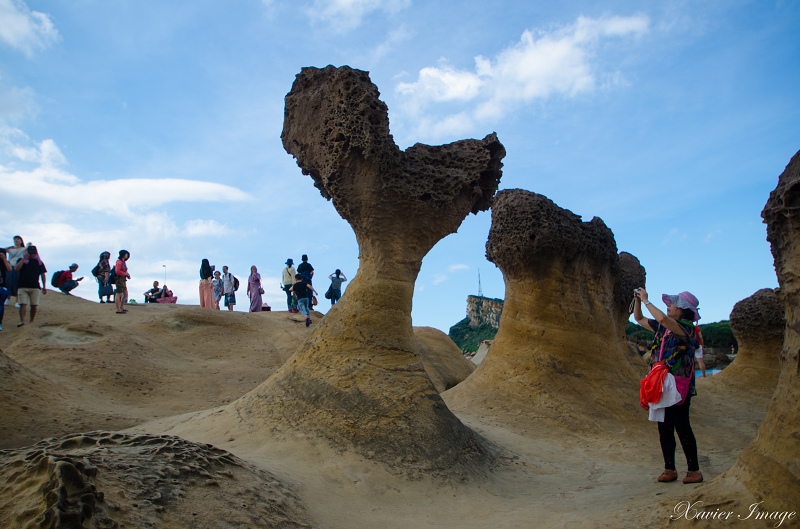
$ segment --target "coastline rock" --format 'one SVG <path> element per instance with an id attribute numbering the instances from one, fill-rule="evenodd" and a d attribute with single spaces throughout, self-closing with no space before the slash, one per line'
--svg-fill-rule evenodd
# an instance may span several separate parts
<path id="1" fill-rule="evenodd" d="M 503 271 L 506 288 L 504 307 L 499 330 L 487 355 L 473 375 L 445 395 L 448 404 L 506 417 L 508 424 L 546 428 L 562 426 L 574 431 L 623 431 L 633 423 L 640 425 L 647 422 L 638 404 L 639 381 L 646 371 L 643 361 L 628 348 L 624 330 L 633 289 L 644 284 L 644 269 L 630 253 L 619 257 L 612 233 L 598 217 L 583 223 L 578 215 L 559 207 L 544 196 L 524 190 L 515 189 L 498 192 L 492 208 L 492 224 L 487 244 L 487 257 Z"/>
<path id="2" fill-rule="evenodd" d="M 343 299 L 332 309 L 290 359 L 270 379 L 231 406 L 244 420 L 271 424 L 282 431 L 315 435 L 339 449 L 353 450 L 402 472 L 449 470 L 470 472 L 491 460 L 488 447 L 447 408 L 420 362 L 410 316 L 414 284 L 423 258 L 438 240 L 456 231 L 466 215 L 487 209 L 498 186 L 505 149 L 493 133 L 480 140 L 464 140 L 439 147 L 417 144 L 401 152 L 389 132 L 388 110 L 367 73 L 347 67 L 322 69 L 304 67 L 286 98 L 282 143 L 319 190 L 353 228 L 359 245 L 360 268 Z"/>
<path id="3" fill-rule="evenodd" d="M 766 288 L 758 291 L 751 296 L 735 304 L 730 315 L 730 327 L 739 344 L 739 351 L 732 363 L 714 377 L 715 384 L 720 382 L 740 387 L 749 391 L 761 393 L 770 396 L 774 392 L 780 373 L 780 356 L 783 344 L 786 324 L 783 310 L 774 291 Z M 708 368 L 712 367 L 712 363 L 706 362 Z"/>

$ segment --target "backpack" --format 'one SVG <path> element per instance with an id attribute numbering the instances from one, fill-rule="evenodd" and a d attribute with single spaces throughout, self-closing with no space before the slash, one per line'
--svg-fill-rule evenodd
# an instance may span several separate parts
<path id="1" fill-rule="evenodd" d="M 234 291 L 238 291 L 239 285 L 240 284 L 238 278 L 237 279 L 234 275 L 233 278 L 233 283 Z"/>
<path id="2" fill-rule="evenodd" d="M 91 271 L 91 272 L 94 277 L 98 277 L 101 275 L 100 270 L 100 263 L 98 263 Z"/>
<path id="3" fill-rule="evenodd" d="M 58 271 L 54 273 L 53 274 L 51 280 L 51 285 L 56 288 L 58 288 L 60 283 L 61 274 L 65 272 L 66 271 Z"/>

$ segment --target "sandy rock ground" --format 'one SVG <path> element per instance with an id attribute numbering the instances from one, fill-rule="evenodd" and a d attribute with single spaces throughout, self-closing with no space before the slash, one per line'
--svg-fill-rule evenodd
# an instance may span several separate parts
<path id="1" fill-rule="evenodd" d="M 130 306 L 128 315 L 116 315 L 111 307 L 49 292 L 33 325 L 15 329 L 16 310 L 7 308 L 5 331 L 0 334 L 0 405 L 3 427 L 0 433 L 1 527 L 41 527 L 48 519 L 44 513 L 59 501 L 79 513 L 82 496 L 95 514 L 83 527 L 125 527 L 255 527 L 394 528 L 665 527 L 676 504 L 701 494 L 703 485 L 659 484 L 655 480 L 662 466 L 656 427 L 641 410 L 641 422 L 590 434 L 555 421 L 541 422 L 495 404 L 502 414 L 483 407 L 477 414 L 444 392 L 445 401 L 459 419 L 498 448 L 500 456 L 493 470 L 485 476 L 400 478 L 391 468 L 350 452 L 335 451 L 311 437 L 280 433 L 268 424 L 246 423 L 223 411 L 270 376 L 315 327 L 305 328 L 302 319 L 284 312 L 252 314 L 220 312 L 185 306 Z M 721 385 L 711 377 L 698 380 L 698 396 L 692 401 L 692 419 L 706 482 L 724 472 L 753 438 L 765 414 L 771 392 L 741 391 L 730 377 Z M 769 527 L 774 524 L 733 519 L 712 526 Z M 437 337 L 426 341 L 425 349 L 437 349 Z M 747 515 L 745 506 L 736 505 L 737 514 Z M 575 417 L 585 417 L 585 410 L 575 410 Z M 59 500 L 51 492 L 63 490 Z"/>

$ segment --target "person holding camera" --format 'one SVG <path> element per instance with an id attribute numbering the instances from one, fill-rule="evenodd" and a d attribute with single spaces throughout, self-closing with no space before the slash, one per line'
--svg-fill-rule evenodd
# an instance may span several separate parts
<path id="1" fill-rule="evenodd" d="M 665 470 L 657 479 L 660 482 L 671 482 L 678 478 L 675 462 L 676 443 L 674 435 L 676 430 L 687 461 L 688 472 L 682 482 L 686 484 L 703 482 L 703 476 L 699 469 L 697 445 L 690 422 L 689 413 L 691 398 L 696 395 L 694 371 L 694 354 L 696 346 L 694 323 L 700 319 L 697 298 L 689 292 L 682 292 L 676 295 L 662 295 L 662 301 L 667 305 L 667 313 L 663 312 L 650 301 L 645 288 L 639 288 L 634 291 L 634 318 L 638 324 L 656 334 L 651 347 L 650 369 L 662 361 L 674 378 L 676 388 L 682 400 L 664 409 L 664 421 L 657 423 Z M 642 304 L 648 308 L 652 318 L 645 318 L 642 312 Z"/>

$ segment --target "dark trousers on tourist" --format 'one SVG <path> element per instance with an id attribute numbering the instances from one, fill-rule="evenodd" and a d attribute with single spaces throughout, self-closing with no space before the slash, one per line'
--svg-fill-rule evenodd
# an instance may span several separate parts
<path id="1" fill-rule="evenodd" d="M 678 435 L 687 461 L 688 471 L 698 471 L 699 469 L 696 440 L 690 424 L 689 413 L 691 396 L 688 396 L 682 405 L 675 405 L 665 408 L 664 422 L 657 422 L 661 447 L 666 469 L 676 470 L 675 459 L 676 444 L 675 437 L 675 431 Z"/>

